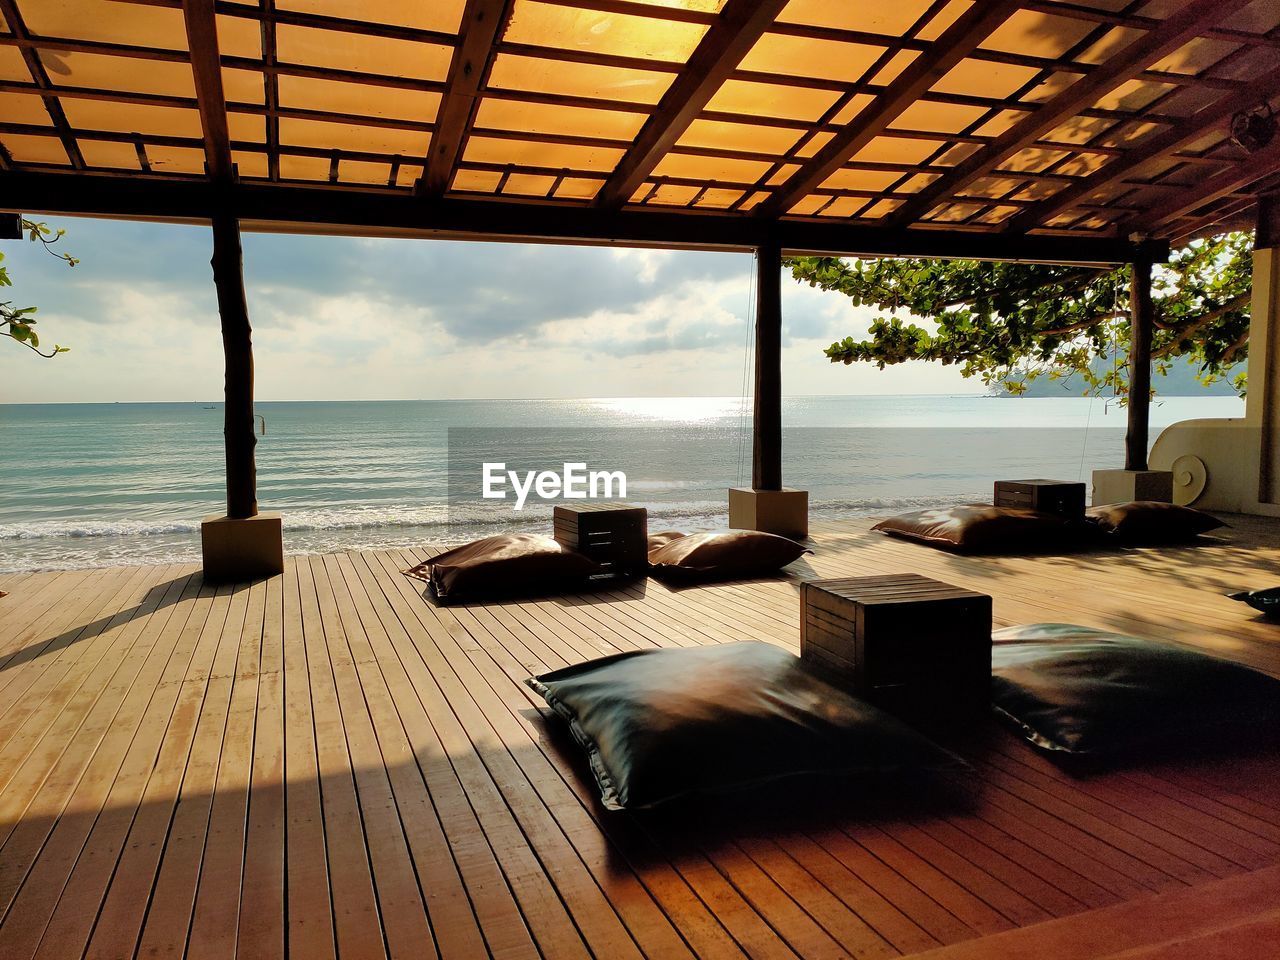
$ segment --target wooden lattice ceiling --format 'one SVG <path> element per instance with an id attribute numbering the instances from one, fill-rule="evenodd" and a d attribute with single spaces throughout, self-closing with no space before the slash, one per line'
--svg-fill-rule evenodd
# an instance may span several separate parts
<path id="1" fill-rule="evenodd" d="M 31 205 L 48 205 L 68 173 L 109 190 L 119 178 L 156 184 L 154 197 L 190 184 L 280 185 L 312 192 L 317 207 L 338 202 L 350 222 L 360 196 L 384 210 L 392 198 L 474 200 L 546 220 L 566 210 L 715 214 L 714 222 L 821 224 L 892 236 L 936 230 L 980 247 L 989 238 L 1123 239 L 1135 233 L 1174 241 L 1247 218 L 1258 193 L 1280 180 L 1280 138 L 1251 155 L 1228 138 L 1232 115 L 1280 101 L 1280 4 L 1275 0 L 901 0 L 856 3 L 827 0 L 120 0 L 0 0 L 0 206 L 23 206 L 12 185 L 33 191 Z M 122 195 L 144 215 L 148 193 L 132 184 Z"/>

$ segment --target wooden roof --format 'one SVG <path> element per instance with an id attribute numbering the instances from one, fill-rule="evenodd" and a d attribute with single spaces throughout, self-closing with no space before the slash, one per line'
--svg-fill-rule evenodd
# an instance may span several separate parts
<path id="1" fill-rule="evenodd" d="M 1228 138 L 1232 115 L 1280 99 L 1280 5 L 1273 0 L 899 0 L 873 3 L 762 0 L 0 0 L 0 206 L 120 215 L 197 216 L 211 183 L 232 187 L 249 221 L 316 220 L 336 229 L 465 228 L 482 200 L 481 220 L 498 234 L 573 236 L 732 245 L 780 228 L 795 248 L 990 254 L 1098 251 L 1118 256 L 1132 234 L 1174 241 L 1247 217 L 1258 193 L 1280 180 L 1280 139 L 1252 156 Z M 678 214 L 647 221 L 632 214 Z"/>

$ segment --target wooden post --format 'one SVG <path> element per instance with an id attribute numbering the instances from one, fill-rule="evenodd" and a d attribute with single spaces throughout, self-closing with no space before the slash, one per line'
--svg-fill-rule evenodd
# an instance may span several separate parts
<path id="1" fill-rule="evenodd" d="M 752 487 L 757 490 L 782 490 L 781 342 L 781 248 L 776 240 L 768 240 L 757 248 L 757 277 L 755 379 L 753 418 L 753 450 Z"/>
<path id="2" fill-rule="evenodd" d="M 244 287 L 239 222 L 230 203 L 226 200 L 218 203 L 212 216 L 213 242 L 212 266 L 221 322 L 225 364 L 225 399 L 224 430 L 227 488 L 227 516 L 232 519 L 246 519 L 257 515 L 254 417 L 253 400 L 254 377 L 251 332 Z"/>
<path id="3" fill-rule="evenodd" d="M 1148 448 L 1151 381 L 1151 358 L 1154 312 L 1151 297 L 1151 282 L 1152 262 L 1147 259 L 1133 262 L 1130 299 L 1131 315 L 1131 335 L 1129 365 L 1128 425 L 1125 450 L 1125 470 L 1145 472 L 1148 468 Z"/>

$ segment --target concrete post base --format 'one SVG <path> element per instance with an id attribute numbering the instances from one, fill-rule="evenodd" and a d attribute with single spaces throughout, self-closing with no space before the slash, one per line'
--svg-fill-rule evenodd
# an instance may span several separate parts
<path id="1" fill-rule="evenodd" d="M 1098 505 L 1146 500 L 1173 503 L 1173 475 L 1171 471 L 1160 471 L 1154 470 L 1134 471 L 1122 470 L 1095 470 L 1092 475 L 1092 505 Z"/>
<path id="2" fill-rule="evenodd" d="M 729 524 L 731 528 L 757 530 L 803 540 L 808 536 L 808 492 L 794 489 L 772 490 L 758 490 L 750 488 L 729 488 Z"/>
<path id="3" fill-rule="evenodd" d="M 242 582 L 277 575 L 283 573 L 283 553 L 282 520 L 280 513 L 266 512 L 247 519 L 236 519 L 215 515 L 204 518 L 201 531 L 204 578 L 206 582 Z"/>

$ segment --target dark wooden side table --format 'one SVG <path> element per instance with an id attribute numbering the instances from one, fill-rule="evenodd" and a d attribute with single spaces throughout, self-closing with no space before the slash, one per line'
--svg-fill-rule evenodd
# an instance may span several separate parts
<path id="1" fill-rule="evenodd" d="M 992 607 L 991 597 L 914 574 L 889 575 L 804 582 L 801 589 L 801 655 L 855 693 L 889 709 L 917 713 L 985 708 L 990 699 Z"/>
<path id="2" fill-rule="evenodd" d="M 584 501 L 580 503 L 556 505 L 553 512 L 554 538 L 561 544 L 589 557 L 600 565 L 604 576 L 625 577 L 642 575 L 647 570 L 647 512 L 645 508 L 617 502 L 603 501 Z"/>
<path id="3" fill-rule="evenodd" d="M 1085 507 L 1086 491 L 1084 482 L 1073 482 L 1044 479 L 1029 479 L 1025 480 L 1004 480 L 995 482 L 993 504 L 998 507 L 1014 507 L 1055 514 L 1071 519 L 1083 519 Z"/>

